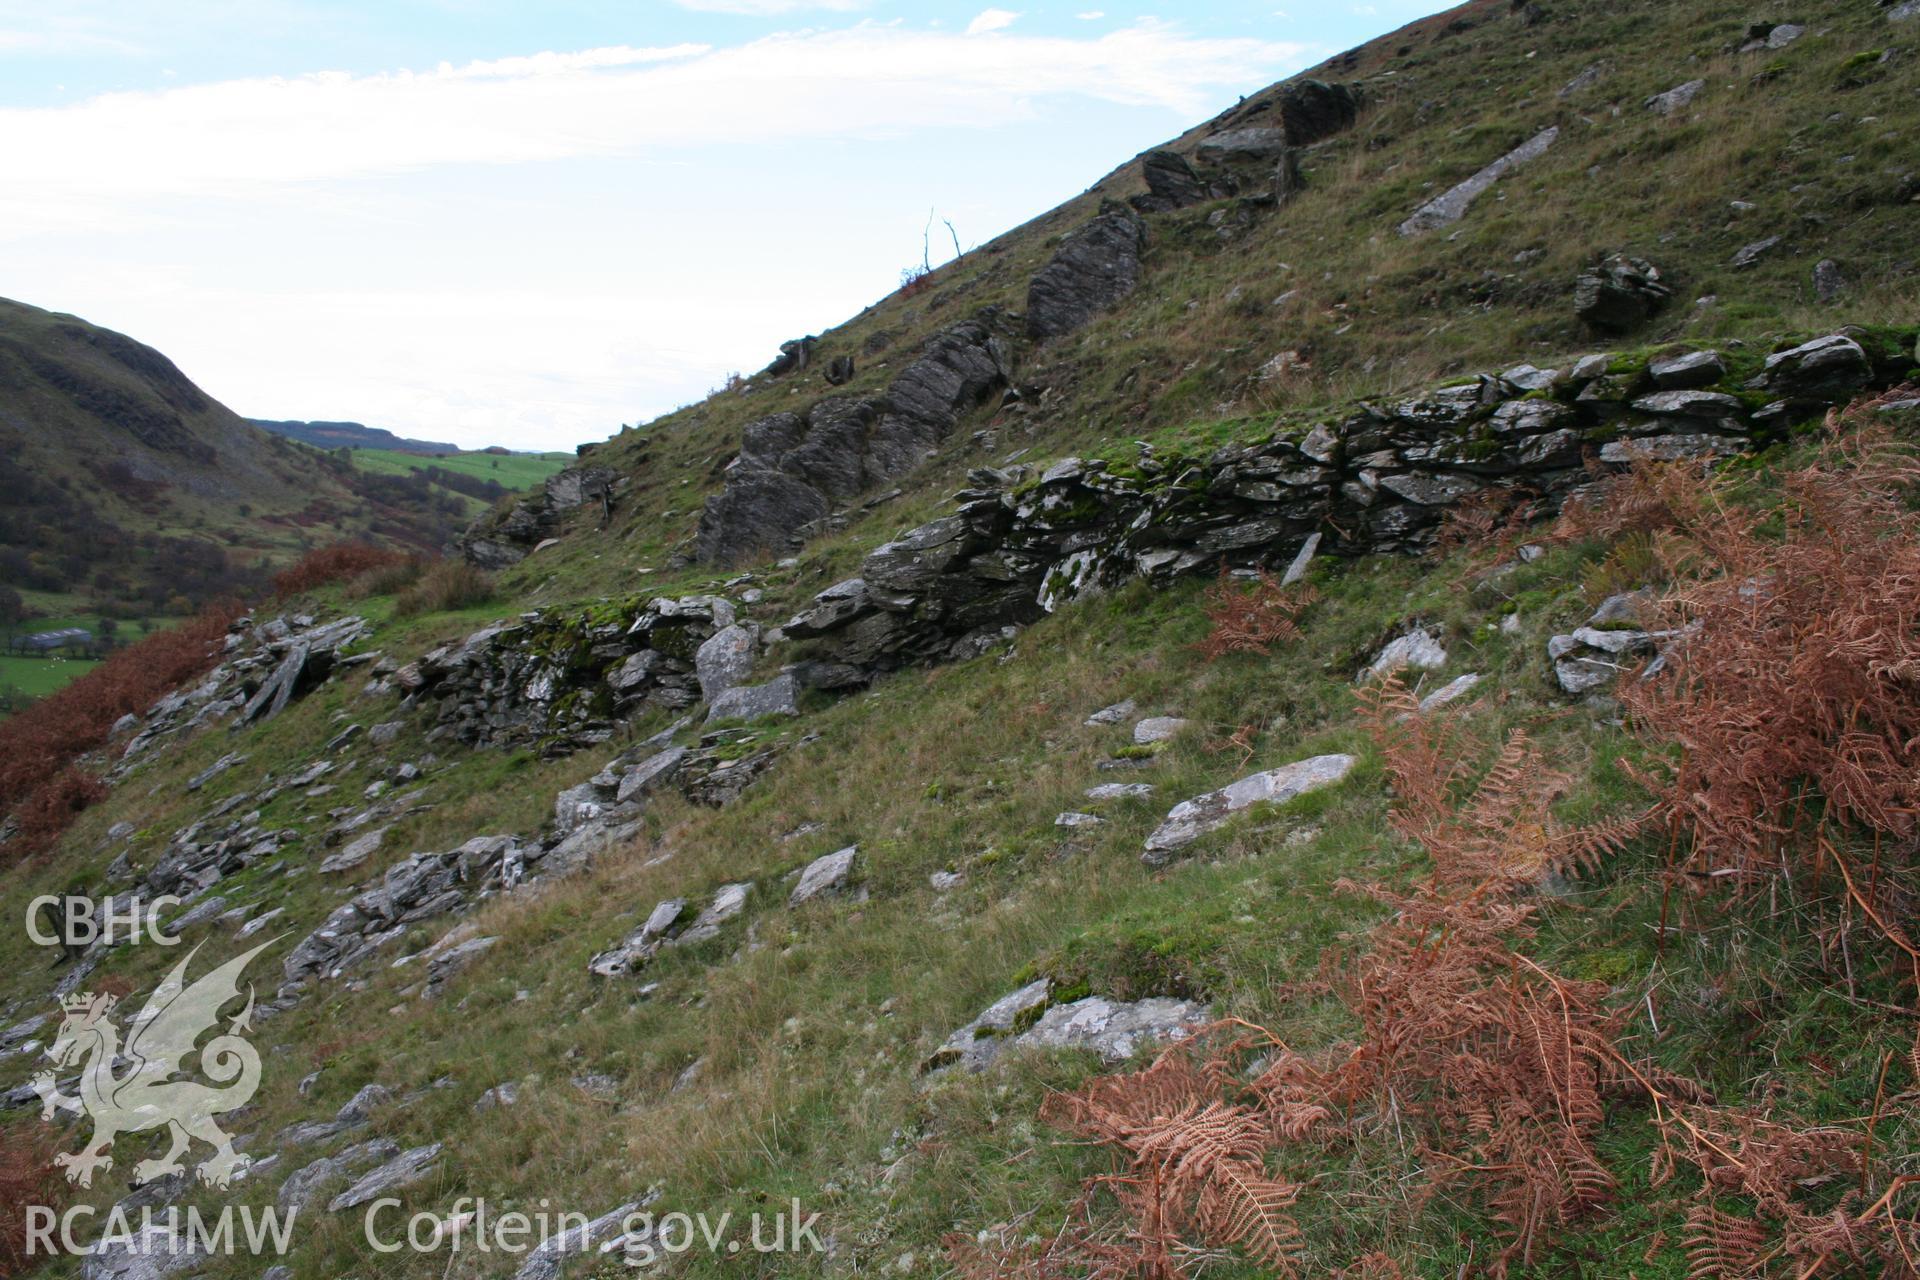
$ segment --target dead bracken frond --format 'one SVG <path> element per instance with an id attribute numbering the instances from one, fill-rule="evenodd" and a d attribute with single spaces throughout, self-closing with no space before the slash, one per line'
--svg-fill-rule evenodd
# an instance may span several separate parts
<path id="1" fill-rule="evenodd" d="M 1696 1203 L 1689 1208 L 1685 1246 L 1691 1280 L 1734 1280 L 1754 1274 L 1765 1255 L 1769 1234 L 1762 1224 L 1724 1211 L 1709 1203 Z"/>
<path id="2" fill-rule="evenodd" d="M 231 620 L 240 612 L 237 602 L 214 606 L 192 621 L 154 633 L 113 653 L 100 665 L 25 710 L 0 721 L 0 819 L 10 815 L 18 823 L 17 833 L 0 844 L 0 868 L 51 849 L 79 813 L 105 796 L 106 787 L 81 760 L 109 740 L 116 720 L 129 713 L 145 713 L 161 695 L 199 676 L 216 663 Z"/>
<path id="3" fill-rule="evenodd" d="M 1529 1258 L 1547 1229 L 1572 1220 L 1603 1203 L 1613 1183 L 1590 1145 L 1602 1117 L 1600 1083 L 1610 1077 L 1616 1019 L 1602 1009 L 1605 985 L 1569 981 L 1545 970 L 1513 949 L 1531 935 L 1533 907 L 1522 899 L 1547 873 L 1579 870 L 1633 833 L 1633 821 L 1577 829 L 1558 822 L 1549 808 L 1568 780 L 1546 766 L 1525 733 L 1514 733 L 1476 784 L 1464 785 L 1474 753 L 1463 749 L 1450 718 L 1431 719 L 1408 707 L 1410 696 L 1390 681 L 1363 699 L 1362 719 L 1379 745 L 1396 797 L 1393 825 L 1428 851 L 1433 871 L 1409 893 L 1373 886 L 1363 890 L 1397 911 L 1370 935 L 1371 947 L 1348 975 L 1347 1002 L 1360 1016 L 1366 1034 L 1344 1070 L 1349 1095 L 1388 1098 L 1422 1122 L 1435 1178 L 1461 1197 L 1482 1196 L 1491 1215 L 1512 1230 L 1510 1257 Z"/>
<path id="4" fill-rule="evenodd" d="M 1546 768 L 1524 731 L 1515 731 L 1477 784 L 1463 795 L 1463 786 L 1474 752 L 1463 750 L 1456 718 L 1420 715 L 1416 698 L 1393 678 L 1360 691 L 1360 719 L 1379 748 L 1397 800 L 1391 818 L 1394 828 L 1426 849 L 1433 861 L 1435 886 L 1509 892 L 1537 881 L 1544 874 L 1588 870 L 1638 829 L 1638 820 L 1618 820 L 1589 827 L 1569 828 L 1555 820 L 1549 807 L 1571 781 L 1565 774 Z"/>
<path id="5" fill-rule="evenodd" d="M 1203 611 L 1212 625 L 1207 636 L 1197 647 L 1210 662 L 1231 653 L 1267 653 L 1276 646 L 1299 638 L 1298 617 L 1317 597 L 1312 587 L 1304 582 L 1284 587 L 1273 575 L 1263 572 L 1247 582 L 1235 581 L 1223 570 L 1220 580 L 1207 591 Z"/>
<path id="6" fill-rule="evenodd" d="M 1376 1251 L 1362 1256 L 1351 1265 L 1338 1273 L 1337 1280 L 1405 1280 L 1406 1273 L 1395 1259 L 1383 1252 Z"/>
<path id="7" fill-rule="evenodd" d="M 1911 956 L 1912 945 L 1896 924 L 1912 907 L 1894 896 L 1894 877 L 1852 874 L 1845 846 L 1851 837 L 1885 839 L 1904 847 L 1920 833 L 1920 515 L 1905 500 L 1920 479 L 1920 463 L 1882 427 L 1866 426 L 1837 437 L 1812 463 L 1780 477 L 1782 503 L 1766 522 L 1719 499 L 1681 467 L 1638 466 L 1624 478 L 1620 494 L 1672 493 L 1676 474 L 1689 497 L 1668 504 L 1673 542 L 1697 548 L 1711 576 L 1682 577 L 1650 609 L 1671 640 L 1659 679 L 1623 682 L 1620 692 L 1637 733 L 1654 744 L 1678 744 L 1682 753 L 1666 776 L 1650 779 L 1668 821 L 1691 837 L 1691 861 L 1682 869 L 1736 884 L 1776 875 L 1783 867 L 1817 877 L 1835 863 L 1864 914 Z"/>
<path id="8" fill-rule="evenodd" d="M 32 1243 L 30 1207 L 44 1206 L 58 1211 L 68 1198 L 68 1188 L 54 1162 L 58 1142 L 50 1127 L 28 1118 L 0 1128 L 0 1277 L 20 1276 L 39 1266 L 49 1256 L 43 1243 L 36 1253 Z"/>
<path id="9" fill-rule="evenodd" d="M 1282 1275 L 1293 1276 L 1300 1235 L 1289 1213 L 1299 1187 L 1268 1175 L 1262 1162 L 1272 1140 L 1272 1122 L 1258 1108 L 1226 1100 L 1221 1077 L 1188 1053 L 1174 1051 L 1141 1072 L 1099 1080 L 1080 1093 L 1053 1098 L 1042 1115 L 1056 1123 L 1106 1144 L 1122 1155 L 1126 1167 L 1096 1183 L 1127 1209 L 1136 1226 L 1121 1242 L 1106 1244 L 1110 1263 L 1128 1254 L 1130 1267 L 1120 1274 L 1181 1274 L 1171 1262 L 1189 1241 L 1236 1246 Z"/>
<path id="10" fill-rule="evenodd" d="M 1525 538 L 1532 536 L 1534 523 L 1539 517 L 1541 504 L 1537 494 L 1511 488 L 1497 487 L 1484 490 L 1445 509 L 1432 548 L 1435 555 L 1442 557 L 1462 552 L 1479 555 L 1503 553 Z"/>
<path id="11" fill-rule="evenodd" d="M 1724 499 L 1730 481 L 1704 461 L 1661 462 L 1644 453 L 1632 457 L 1624 472 L 1595 468 L 1592 481 L 1567 499 L 1550 536 L 1558 542 L 1619 538 L 1626 535 L 1656 535 L 1693 527 L 1709 512 L 1728 509 Z"/>
<path id="12" fill-rule="evenodd" d="M 1777 1121 L 1751 1109 L 1681 1101 L 1650 1085 L 1663 1144 L 1655 1159 L 1654 1186 L 1664 1185 L 1683 1164 L 1702 1179 L 1689 1207 L 1685 1246 L 1692 1280 L 1744 1280 L 1749 1277 L 1873 1274 L 1888 1277 L 1914 1278 L 1920 1251 L 1920 1227 L 1908 1202 L 1903 1220 L 1898 1202 L 1920 1179 L 1895 1176 L 1871 1207 L 1858 1209 L 1866 1183 L 1868 1147 L 1863 1134 L 1852 1128 L 1798 1126 Z M 1818 1209 L 1810 1207 L 1815 1197 L 1832 1186 L 1845 1189 Z"/>

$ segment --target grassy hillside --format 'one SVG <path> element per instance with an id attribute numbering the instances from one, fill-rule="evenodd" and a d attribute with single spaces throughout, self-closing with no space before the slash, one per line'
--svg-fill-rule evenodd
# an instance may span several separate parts
<path id="1" fill-rule="evenodd" d="M 1368 102 L 1354 126 L 1301 153 L 1306 189 L 1276 213 L 1245 210 L 1232 198 L 1152 217 L 1141 288 L 1126 304 L 1021 359 L 1019 400 L 962 428 L 899 503 L 852 517 L 855 540 L 871 544 L 923 517 L 914 495 L 952 492 L 974 465 L 1158 443 L 1259 437 L 1281 413 L 1306 417 L 1363 396 L 1388 396 L 1476 370 L 1560 366 L 1597 346 L 1622 342 L 1590 333 L 1571 308 L 1576 274 L 1608 253 L 1650 258 L 1676 290 L 1672 304 L 1624 339 L 1628 345 L 1764 343 L 1836 324 L 1909 323 L 1920 286 L 1911 245 L 1920 203 L 1905 142 L 1917 71 L 1896 52 L 1912 35 L 1873 5 L 1820 4 L 1794 19 L 1806 32 L 1782 49 L 1738 54 L 1754 15 L 1738 4 L 1639 0 L 1576 12 L 1564 6 L 1536 24 L 1501 0 L 1477 0 L 1312 68 L 1306 75 L 1359 85 Z M 744 424 L 820 396 L 877 392 L 928 336 L 986 306 L 1025 310 L 1028 280 L 1099 202 L 1144 191 L 1138 164 L 1129 160 L 1084 193 L 821 334 L 807 370 L 780 378 L 760 377 L 592 449 L 587 457 L 631 478 L 608 541 L 587 540 L 516 572 L 521 589 L 614 591 L 632 571 L 690 548 L 704 495 L 737 449 Z M 1552 124 L 1562 131 L 1548 152 L 1495 185 L 1456 227 L 1408 239 L 1394 229 L 1419 206 Z M 1259 122 L 1278 85 L 1169 144 L 1192 156 L 1212 130 Z M 1699 78 L 1707 85 L 1684 112 L 1658 115 L 1643 100 Z M 1832 303 L 1815 297 L 1813 270 L 1830 258 L 1847 282 Z M 835 388 L 824 373 L 838 355 L 856 360 L 854 380 Z M 1731 265 L 1742 247 L 1781 236 L 1750 268 Z"/>
<path id="2" fill-rule="evenodd" d="M 269 572 L 314 546 L 348 537 L 425 549 L 438 549 L 467 512 L 467 504 L 417 488 L 370 480 L 302 446 L 252 427 L 203 392 L 158 351 L 74 317 L 0 300 L 0 485 L 9 496 L 0 513 L 0 585 L 33 594 L 40 612 L 110 611 L 125 619 L 178 615 L 209 598 L 262 583 Z"/>
<path id="3" fill-rule="evenodd" d="M 1150 216 L 1138 290 L 1073 334 L 1017 348 L 1012 394 L 983 403 L 905 480 L 855 497 L 800 551 L 720 571 L 691 561 L 692 533 L 751 422 L 830 394 L 878 393 L 934 333 L 988 305 L 1023 311 L 1030 278 L 1102 201 L 1145 191 L 1138 164 L 822 335 L 805 370 L 754 379 L 587 452 L 617 477 L 611 501 L 558 517 L 558 541 L 496 575 L 489 604 L 422 611 L 366 577 L 277 607 L 367 622 L 323 678 L 256 725 L 163 733 L 119 773 L 118 745 L 86 767 L 115 781 L 49 856 L 0 870 L 0 897 L 124 890 L 174 866 L 215 866 L 187 935 L 211 960 L 278 937 L 253 979 L 275 1005 L 284 957 L 350 905 L 491 834 L 557 858 L 560 817 L 671 743 L 716 777 L 749 776 L 732 801 L 668 784 L 576 872 L 513 885 L 475 849 L 446 909 L 395 922 L 366 962 L 304 984 L 252 1032 L 266 1064 L 252 1107 L 232 1123 L 264 1167 L 229 1191 L 182 1189 L 180 1203 L 270 1205 L 323 1157 L 345 1157 L 296 1226 L 291 1276 L 510 1276 L 522 1260 L 475 1250 L 379 1253 L 327 1198 L 395 1152 L 443 1145 L 396 1194 L 407 1213 L 622 1207 L 746 1217 L 797 1200 L 820 1215 L 825 1254 L 694 1248 L 664 1262 L 666 1275 L 1905 1277 L 1920 1254 L 1912 794 L 1919 723 L 1914 411 L 1785 409 L 1752 456 L 1636 470 L 1557 522 L 1468 507 L 1430 555 L 1320 556 L 1293 592 L 1201 573 L 1089 593 L 967 657 L 798 693 L 790 716 L 716 718 L 668 696 L 627 708 L 568 674 L 614 667 L 652 599 L 717 596 L 765 642 L 745 649 L 754 682 L 822 654 L 780 630 L 878 548 L 990 484 L 975 472 L 1088 457 L 1124 484 L 1162 468 L 1175 489 L 1224 445 L 1309 439 L 1312 428 L 1524 364 L 1565 371 L 1590 354 L 1621 387 L 1651 387 L 1650 361 L 1708 347 L 1724 356 L 1723 412 L 1764 414 L 1771 397 L 1744 384 L 1779 347 L 1852 327 L 1898 381 L 1920 371 L 1912 135 L 1920 122 L 1920 26 L 1891 7 L 1823 0 L 1796 11 L 1797 37 L 1744 53 L 1753 12 L 1713 0 L 1540 7 L 1476 0 L 1313 70 L 1363 90 L 1357 123 L 1298 156 L 1306 188 L 1276 209 L 1228 197 Z M 950 1038 L 994 1002 L 1043 978 L 1051 1001 L 1191 1001 L 1238 1023 L 1189 1071 L 1143 1042 L 1127 1060 L 1013 1044 L 986 1072 L 928 1070 Z M 1141 854 L 1172 806 L 1258 772 L 1333 753 L 1355 757 L 1338 784 L 1241 813 L 1161 866 Z M 1613 252 L 1652 259 L 1675 296 L 1638 329 L 1599 336 L 1573 314 L 1574 276 Z M 740 912 L 615 978 L 588 971 L 670 898 L 698 911 L 744 885 Z M 1557 640 L 1584 628 L 1594 651 L 1644 626 L 1666 672 L 1567 693 Z M 1407 238 L 1395 228 L 1428 200 L 1554 124 L 1554 145 L 1489 188 L 1455 226 Z M 48 957 L 16 932 L 0 932 L 0 1025 L 50 1011 Z M 1361 677 L 1387 644 L 1421 630 L 1444 654 L 1405 676 L 1419 695 L 1480 678 L 1425 716 Z M 606 741 L 508 730 L 503 683 L 614 724 Z M 144 994 L 179 957 L 157 947 L 99 952 L 85 986 Z M 497 624 L 525 630 L 512 674 L 460 684 L 467 638 Z M 857 844 L 849 891 L 789 905 L 803 869 Z M 146 1140 L 122 1137 L 111 1178 L 33 1192 L 113 1205 Z M 84 1126 L 0 1111 L 7 1141 L 78 1149 Z M 1185 155 L 1279 100 L 1276 86 L 1170 144 Z M 339 1129 L 301 1138 L 372 1084 L 387 1090 Z M 1274 618 L 1264 647 L 1227 644 L 1223 622 Z M 27 1083 L 42 1060 L 0 1055 L 0 1092 Z M 1692 105 L 1661 115 L 1645 100 L 1698 79 Z M 962 1046 L 1021 1040 L 1039 1007 Z M 262 1258 L 195 1263 L 210 1277 L 259 1274 Z M 565 1276 L 625 1274 L 617 1258 L 571 1259 Z M 1182 719 L 1159 744 L 1135 742 L 1137 720 Z M 1561 380 L 1510 403 L 1576 399 Z M 365 861 L 327 862 L 379 830 Z M 644 664 L 691 660 L 663 639 Z"/>

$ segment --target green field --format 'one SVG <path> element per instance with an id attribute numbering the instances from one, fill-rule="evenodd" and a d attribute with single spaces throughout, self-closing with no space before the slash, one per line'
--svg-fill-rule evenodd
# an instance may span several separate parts
<path id="1" fill-rule="evenodd" d="M 402 475 L 432 467 L 482 480 L 495 480 L 507 489 L 530 489 L 573 461 L 573 455 L 566 453 L 496 455 L 480 452 L 439 456 L 420 455 L 388 450 L 357 449 L 352 452 L 355 464 L 363 470 L 383 474 Z"/>
<path id="2" fill-rule="evenodd" d="M 32 698 L 39 698 L 56 691 L 67 683 L 94 668 L 98 663 L 92 660 L 57 658 L 34 658 L 0 655 L 0 690 L 12 689 Z"/>

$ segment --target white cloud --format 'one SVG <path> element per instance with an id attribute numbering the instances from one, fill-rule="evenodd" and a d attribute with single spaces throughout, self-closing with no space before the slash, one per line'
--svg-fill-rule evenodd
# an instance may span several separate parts
<path id="1" fill-rule="evenodd" d="M 101 96 L 69 107 L 0 109 L 0 238 L 79 227 L 121 226 L 157 215 L 159 203 L 176 198 L 273 198 L 329 182 L 443 166 L 512 164 L 675 148 L 816 138 L 893 138 L 923 127 L 989 127 L 1031 117 L 1036 100 L 1062 94 L 1196 115 L 1219 87 L 1262 83 L 1280 64 L 1297 64 L 1304 46 L 1248 39 L 1198 38 L 1150 19 L 1089 39 L 1011 35 L 991 40 L 863 24 L 847 30 L 776 35 L 735 47 L 605 48 L 360 76 L 339 72 L 232 81 Z"/>
<path id="2" fill-rule="evenodd" d="M 1106 16 L 1104 11 L 1096 10 L 1078 12 L 1075 16 L 1078 20 L 1085 21 L 1096 21 Z"/>
<path id="3" fill-rule="evenodd" d="M 966 34 L 972 36 L 1002 30 L 1013 24 L 1019 17 L 1019 13 L 997 8 L 988 8 L 977 15 L 966 28 Z"/>

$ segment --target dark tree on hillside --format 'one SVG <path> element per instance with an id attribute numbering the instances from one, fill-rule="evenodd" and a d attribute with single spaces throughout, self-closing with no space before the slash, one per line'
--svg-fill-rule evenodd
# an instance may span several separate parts
<path id="1" fill-rule="evenodd" d="M 10 625 L 23 619 L 26 614 L 26 607 L 22 598 L 18 592 L 9 587 L 0 586 L 0 624 Z"/>

